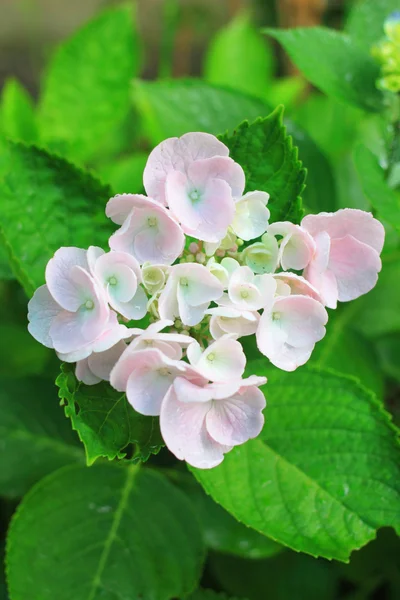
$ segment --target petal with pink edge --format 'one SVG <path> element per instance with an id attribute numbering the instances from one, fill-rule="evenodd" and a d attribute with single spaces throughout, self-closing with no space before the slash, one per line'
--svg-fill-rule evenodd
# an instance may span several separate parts
<path id="1" fill-rule="evenodd" d="M 205 426 L 206 415 L 212 402 L 184 403 L 179 401 L 173 385 L 171 386 L 162 403 L 160 417 L 160 427 L 163 438 L 170 451 L 180 460 L 185 460 L 191 465 L 198 468 L 211 468 L 221 463 L 225 453 L 230 451 L 232 447 L 219 444 L 208 433 Z"/>
<path id="2" fill-rule="evenodd" d="M 165 183 L 167 175 L 172 171 L 178 171 L 185 172 L 190 163 L 196 160 L 209 158 L 215 156 L 228 156 L 229 152 L 228 148 L 214 136 L 201 132 L 186 133 L 180 138 L 170 138 L 160 143 L 150 154 L 144 171 L 143 178 L 144 186 L 148 195 L 164 204 L 166 203 L 165 192 Z"/>
<path id="3" fill-rule="evenodd" d="M 55 302 L 46 285 L 43 285 L 37 289 L 28 304 L 28 318 L 29 322 L 28 326 L 28 330 L 33 337 L 40 343 L 49 348 L 53 348 L 53 343 L 49 332 L 54 319 L 62 310 L 60 306 Z"/>
<path id="4" fill-rule="evenodd" d="M 62 247 L 55 253 L 53 258 L 47 264 L 45 277 L 48 288 L 55 301 L 63 308 L 70 311 L 76 311 L 82 303 L 82 289 L 76 282 L 71 279 L 71 268 L 78 266 L 85 270 L 89 269 L 87 258 L 87 251 L 76 247 Z"/>
<path id="5" fill-rule="evenodd" d="M 361 210 L 344 208 L 332 213 L 323 212 L 317 215 L 308 215 L 302 220 L 301 224 L 314 238 L 319 232 L 324 231 L 328 233 L 331 239 L 342 238 L 347 235 L 351 235 L 359 241 L 375 249 L 379 255 L 383 248 L 385 233 L 383 225 L 369 213 Z"/>
<path id="6" fill-rule="evenodd" d="M 75 372 L 76 378 L 80 381 L 87 385 L 94 385 L 100 382 L 102 378 L 100 378 L 93 373 L 90 367 L 88 362 L 88 358 L 84 358 L 86 359 L 79 360 L 76 365 Z"/>
<path id="7" fill-rule="evenodd" d="M 378 253 L 371 247 L 359 241 L 350 235 L 346 235 L 344 238 L 332 240 L 329 262 L 329 269 L 334 275 L 336 279 L 338 288 L 338 301 L 348 301 L 353 300 L 370 291 L 376 284 L 382 264 Z"/>
<path id="8" fill-rule="evenodd" d="M 224 445 L 233 446 L 238 445 L 258 436 L 263 427 L 264 419 L 262 412 L 266 404 L 263 393 L 255 386 L 242 388 L 233 396 L 224 400 L 214 401 L 212 406 L 206 416 L 206 425 L 208 433 L 218 442 Z"/>

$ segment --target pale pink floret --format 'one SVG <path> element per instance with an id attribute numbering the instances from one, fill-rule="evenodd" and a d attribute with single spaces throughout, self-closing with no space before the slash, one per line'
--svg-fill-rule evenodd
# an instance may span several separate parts
<path id="1" fill-rule="evenodd" d="M 170 358 L 157 348 L 152 348 L 133 351 L 128 347 L 111 372 L 110 381 L 112 386 L 119 391 L 126 392 L 129 403 L 141 414 L 153 416 L 159 415 L 162 402 L 166 393 L 176 377 L 180 375 L 188 377 L 193 377 L 196 382 L 204 381 L 187 363 Z"/>
<path id="2" fill-rule="evenodd" d="M 218 339 L 227 334 L 231 334 L 236 338 L 238 338 L 254 334 L 256 332 L 260 315 L 257 311 L 252 311 L 239 310 L 232 305 L 230 306 L 220 306 L 210 309 L 205 313 L 211 315 L 211 319 L 209 325 L 210 332 L 214 340 Z"/>
<path id="3" fill-rule="evenodd" d="M 303 219 L 302 225 L 314 237 L 316 248 L 312 261 L 305 270 L 304 275 L 309 282 L 319 291 L 325 305 L 331 308 L 336 308 L 337 301 L 350 301 L 368 292 L 375 286 L 381 267 L 381 261 L 379 255 L 382 249 L 384 240 L 384 227 L 369 213 L 354 209 L 343 209 L 333 213 L 322 213 L 318 215 L 309 215 Z"/>
<path id="4" fill-rule="evenodd" d="M 322 302 L 321 296 L 317 289 L 313 286 L 302 276 L 289 272 L 281 272 L 273 275 L 273 276 L 277 283 L 276 296 L 301 295 L 309 296 L 320 302 Z"/>
<path id="5" fill-rule="evenodd" d="M 108 322 L 103 332 L 97 338 L 73 351 L 66 353 L 57 352 L 58 357 L 64 362 L 73 363 L 84 359 L 88 357 L 93 353 L 101 353 L 106 351 L 117 344 L 121 340 L 128 339 L 131 335 L 130 330 L 126 326 L 119 323 L 115 312 L 111 310 L 110 313 Z"/>
<path id="6" fill-rule="evenodd" d="M 270 212 L 266 205 L 269 199 L 269 194 L 261 191 L 253 191 L 247 193 L 235 202 L 235 214 L 231 226 L 235 234 L 240 238 L 247 241 L 258 238 L 264 234 L 267 229 Z"/>
<path id="7" fill-rule="evenodd" d="M 172 359 L 179 360 L 182 358 L 182 349 L 191 344 L 194 340 L 190 336 L 177 333 L 163 333 L 162 330 L 175 324 L 172 320 L 160 320 L 149 325 L 146 330 L 131 327 L 130 331 L 134 338 L 130 345 L 130 352 L 133 351 L 151 348 L 156 348 Z"/>
<path id="8" fill-rule="evenodd" d="M 185 325 L 194 326 L 202 321 L 211 301 L 217 301 L 221 296 L 223 292 L 223 284 L 213 275 L 209 271 L 205 266 L 199 264 L 192 263 L 188 264 L 179 264 L 171 267 L 167 283 L 159 298 L 159 312 L 161 319 L 173 320 L 179 317 Z"/>
<path id="9" fill-rule="evenodd" d="M 138 261 L 131 255 L 125 252 L 112 251 L 107 253 L 101 251 L 98 255 L 96 260 L 92 262 L 91 267 L 94 275 L 97 280 L 102 286 L 106 294 L 109 303 L 111 307 L 127 319 L 131 319 L 138 320 L 144 317 L 147 311 L 147 297 L 143 289 L 140 284 L 142 280 L 140 268 Z M 93 255 L 93 249 L 90 248 L 89 250 Z"/>
<path id="10" fill-rule="evenodd" d="M 180 223 L 185 233 L 206 242 L 217 242 L 225 237 L 229 226 L 234 218 L 235 208 L 234 197 L 236 193 L 241 194 L 244 188 L 244 173 L 240 166 L 228 157 L 215 157 L 210 159 L 198 160 L 188 166 L 186 172 L 178 171 L 171 171 L 166 178 L 166 196 L 168 205 L 175 217 Z"/>
<path id="11" fill-rule="evenodd" d="M 328 315 L 322 304 L 309 296 L 297 295 L 291 295 L 286 297 L 276 297 L 271 306 L 266 307 L 260 319 L 256 335 L 258 349 L 278 368 L 288 371 L 292 371 L 306 362 L 310 357 L 316 342 L 320 341 L 325 335 L 325 326 L 328 319 Z"/>
<path id="12" fill-rule="evenodd" d="M 178 459 L 185 460 L 193 466 L 200 468 L 211 468 L 221 463 L 225 453 L 229 452 L 233 446 L 241 444 L 258 435 L 262 429 L 264 421 L 262 411 L 265 406 L 265 398 L 257 386 L 266 383 L 266 378 L 250 378 L 246 380 L 236 379 L 234 384 L 211 384 L 202 387 L 178 376 L 168 391 L 162 404 L 160 418 L 161 433 L 168 448 Z"/>
<path id="13" fill-rule="evenodd" d="M 93 385 L 103 380 L 109 381 L 110 373 L 120 357 L 127 347 L 125 341 L 121 340 L 106 351 L 93 353 L 88 357 L 78 361 L 75 370 L 75 374 L 78 380 L 81 381 L 87 385 Z"/>
<path id="14" fill-rule="evenodd" d="M 290 222 L 274 222 L 268 228 L 268 233 L 275 236 L 278 235 L 282 236 L 279 248 L 278 261 L 284 270 L 294 269 L 295 270 L 302 270 L 308 265 L 312 258 L 315 248 L 315 243 L 310 233 L 303 228 Z"/>
<path id="15" fill-rule="evenodd" d="M 184 235 L 182 229 L 168 210 L 150 198 L 140 195 L 124 194 L 113 197 L 109 201 L 106 208 L 106 215 L 122 227 L 110 237 L 109 244 L 113 250 L 126 252 L 133 255 L 141 265 L 146 262 L 170 265 L 179 257 L 183 250 L 184 244 Z"/>
<path id="16" fill-rule="evenodd" d="M 29 331 L 41 343 L 56 350 L 68 363 L 85 358 L 98 348 L 106 349 L 126 336 L 126 328 L 118 323 L 115 313 L 109 309 L 105 292 L 90 273 L 86 251 L 78 248 L 60 248 L 49 262 L 46 269 L 46 285 L 39 288 L 35 293 L 28 306 Z"/>
<path id="17" fill-rule="evenodd" d="M 203 352 L 198 342 L 194 341 L 187 349 L 187 356 L 191 364 L 201 376 L 208 380 L 218 383 L 225 383 L 241 377 L 244 371 L 246 362 L 246 358 L 241 344 L 230 336 L 225 336 L 210 344 Z"/>
<path id="18" fill-rule="evenodd" d="M 213 135 L 200 132 L 192 132 L 186 134 L 179 138 L 170 138 L 165 140 L 155 147 L 149 156 L 143 175 L 143 182 L 147 194 L 162 204 L 166 204 L 165 190 L 165 186 L 167 175 L 173 171 L 179 171 L 186 174 L 188 168 L 191 163 L 198 160 L 207 159 L 215 156 L 226 157 L 229 155 L 229 149 Z"/>
<path id="19" fill-rule="evenodd" d="M 223 295 L 217 302 L 222 306 L 227 306 L 235 308 L 240 311 L 256 311 L 264 307 L 273 298 L 276 288 L 276 280 L 269 274 L 255 275 L 248 266 L 243 266 L 236 269 L 232 274 L 229 281 L 228 289 L 228 293 Z"/>

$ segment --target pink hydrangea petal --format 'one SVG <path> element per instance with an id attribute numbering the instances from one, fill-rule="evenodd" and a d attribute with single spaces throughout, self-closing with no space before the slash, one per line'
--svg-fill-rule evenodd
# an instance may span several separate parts
<path id="1" fill-rule="evenodd" d="M 199 373 L 208 380 L 215 382 L 226 382 L 232 379 L 237 379 L 241 377 L 244 371 L 246 363 L 246 358 L 241 345 L 238 341 L 233 339 L 228 336 L 225 336 L 215 341 L 203 352 L 194 365 Z"/>
<path id="2" fill-rule="evenodd" d="M 134 208 L 139 208 L 147 205 L 149 201 L 155 203 L 153 199 L 147 197 L 141 194 L 119 194 L 109 200 L 106 206 L 106 216 L 112 220 L 115 223 L 122 226 Z"/>
<path id="3" fill-rule="evenodd" d="M 109 244 L 112 249 L 130 253 L 142 264 L 148 262 L 159 264 L 172 264 L 183 251 L 184 243 L 184 234 L 179 225 L 167 210 L 157 203 L 149 199 L 141 201 L 127 216 L 121 228 L 110 237 Z"/>
<path id="4" fill-rule="evenodd" d="M 338 298 L 338 289 L 336 277 L 333 272 L 326 270 L 322 272 L 316 267 L 313 261 L 304 272 L 304 275 L 313 287 L 318 290 L 322 303 L 329 308 L 336 309 Z"/>
<path id="5" fill-rule="evenodd" d="M 281 349 L 281 351 L 268 358 L 273 365 L 282 370 L 291 372 L 304 365 L 309 359 L 312 353 L 313 348 L 306 347 L 298 348 L 285 344 Z"/>
<path id="6" fill-rule="evenodd" d="M 275 222 L 269 226 L 268 233 L 275 235 L 279 235 L 283 236 L 280 246 L 279 253 L 279 262 L 284 270 L 292 269 L 301 270 L 305 268 L 312 258 L 315 250 L 315 243 L 309 232 L 305 229 L 299 226 L 289 222 Z"/>
<path id="7" fill-rule="evenodd" d="M 126 392 L 128 401 L 135 410 L 141 414 L 151 416 L 159 416 L 162 402 L 174 379 L 174 374 L 163 374 L 156 370 L 141 371 L 140 368 L 131 373 L 128 379 Z"/>
<path id="8" fill-rule="evenodd" d="M 223 287 L 220 281 L 213 275 L 209 272 L 207 268 L 202 265 L 194 263 L 173 266 L 171 272 L 174 278 L 178 280 L 184 294 L 186 302 L 193 306 L 198 306 L 211 301 L 215 301 L 219 299 L 223 292 Z M 186 281 L 188 285 L 182 285 Z"/>
<path id="9" fill-rule="evenodd" d="M 145 316 L 147 312 L 147 308 L 148 300 L 145 292 L 141 286 L 138 286 L 135 294 L 131 300 L 127 302 L 121 302 L 117 299 L 112 296 L 110 292 L 110 303 L 113 308 L 125 318 L 131 320 L 140 320 Z"/>
<path id="10" fill-rule="evenodd" d="M 209 305 L 209 302 L 195 306 L 189 304 L 185 295 L 182 290 L 182 286 L 178 286 L 177 291 L 177 298 L 179 310 L 179 316 L 183 324 L 191 327 L 196 325 L 200 323 L 204 317 L 206 311 Z"/>
<path id="11" fill-rule="evenodd" d="M 373 248 L 378 254 L 382 251 L 385 233 L 384 228 L 380 222 L 374 218 L 372 214 L 358 209 L 347 209 L 341 209 L 333 213 L 329 213 L 323 212 L 317 215 L 308 215 L 302 220 L 301 224 L 314 238 L 319 232 L 324 231 L 328 233 L 331 239 L 342 238 L 349 234 L 359 241 Z"/>
<path id="12" fill-rule="evenodd" d="M 58 304 L 67 311 L 76 311 L 82 303 L 81 289 L 70 277 L 72 267 L 78 266 L 85 270 L 89 269 L 87 258 L 87 251 L 79 248 L 71 247 L 62 247 L 55 253 L 53 258 L 48 263 L 46 269 L 46 282 L 50 293 Z"/>
<path id="13" fill-rule="evenodd" d="M 166 285 L 159 298 L 158 308 L 161 319 L 173 320 L 179 316 L 179 308 L 177 294 L 177 288 L 178 284 L 176 280 L 171 276 L 167 281 Z"/>
<path id="14" fill-rule="evenodd" d="M 88 358 L 84 358 L 86 359 L 79 360 L 76 365 L 75 372 L 76 378 L 83 383 L 87 385 L 94 385 L 100 382 L 102 379 L 95 375 L 91 369 L 88 362 Z"/>
<path id="15" fill-rule="evenodd" d="M 148 195 L 165 204 L 165 181 L 169 172 L 176 170 L 185 172 L 191 162 L 197 160 L 207 158 L 214 156 L 228 156 L 229 152 L 228 148 L 215 137 L 209 134 L 200 132 L 186 133 L 180 138 L 170 138 L 160 143 L 150 154 L 144 171 L 143 178 L 144 186 Z"/>
<path id="16" fill-rule="evenodd" d="M 228 227 L 232 221 L 234 214 L 234 203 L 229 185 L 221 179 L 208 179 L 200 186 L 196 187 L 185 174 L 175 171 L 168 175 L 166 183 L 166 191 L 169 207 L 181 224 L 183 231 L 187 234 L 207 242 L 218 242 L 225 237 Z M 200 197 L 196 200 L 192 200 L 190 195 L 197 192 Z M 219 210 L 214 210 L 217 205 Z"/>
<path id="17" fill-rule="evenodd" d="M 346 235 L 344 238 L 332 240 L 329 262 L 329 269 L 335 276 L 338 288 L 338 297 L 339 301 L 349 301 L 355 299 L 371 290 L 376 284 L 382 264 L 378 253 L 371 247 L 359 241 L 350 235 Z"/>
<path id="18" fill-rule="evenodd" d="M 288 343 L 293 346 L 297 347 L 312 346 L 323 338 L 325 334 L 325 328 L 328 318 L 327 312 L 321 303 L 308 296 L 296 295 L 277 299 L 273 307 L 274 312 L 280 314 L 280 321 L 288 334 Z"/>
<path id="19" fill-rule="evenodd" d="M 294 273 L 287 272 L 283 273 L 278 273 L 273 275 L 274 279 L 278 282 L 282 282 L 289 286 L 290 292 L 291 294 L 302 295 L 310 296 L 316 300 L 321 302 L 321 297 L 316 287 L 315 287 L 305 278 Z M 281 294 L 284 295 L 289 295 L 287 294 Z"/>
<path id="20" fill-rule="evenodd" d="M 211 468 L 221 463 L 226 452 L 230 451 L 231 447 L 222 445 L 214 441 L 207 431 L 205 425 L 205 418 L 212 402 L 182 403 L 177 398 L 174 386 L 171 386 L 162 403 L 160 417 L 160 427 L 163 438 L 168 448 L 178 459 L 185 460 L 194 467 L 201 468 Z"/>
<path id="21" fill-rule="evenodd" d="M 270 196 L 266 192 L 254 191 L 246 194 L 236 202 L 235 208 L 236 212 L 231 226 L 237 236 L 243 240 L 248 241 L 259 237 L 264 234 L 267 229 L 270 215 L 270 212 L 266 205 Z"/>
<path id="22" fill-rule="evenodd" d="M 206 416 L 206 427 L 209 434 L 218 442 L 223 445 L 232 446 L 238 445 L 258 436 L 263 427 L 264 419 L 262 412 L 266 405 L 263 393 L 255 386 L 243 388 L 231 397 L 224 400 L 215 401 Z"/>
<path id="23" fill-rule="evenodd" d="M 144 373 L 153 370 L 164 369 L 178 373 L 184 372 L 186 367 L 185 363 L 171 359 L 156 348 L 150 348 L 142 350 L 134 350 L 129 345 L 117 363 L 111 373 L 110 378 L 111 385 L 118 391 L 126 391 L 129 376 L 134 372 Z"/>
<path id="24" fill-rule="evenodd" d="M 98 259 L 105 254 L 105 252 L 102 248 L 95 246 L 90 246 L 87 251 L 87 259 L 90 273 L 93 275 L 95 274 L 95 265 Z"/>
<path id="25" fill-rule="evenodd" d="M 140 266 L 137 260 L 131 255 L 125 252 L 112 251 L 99 257 L 96 262 L 94 268 L 94 273 L 103 286 L 108 289 L 111 296 L 122 302 L 127 302 L 132 299 L 136 292 L 138 284 L 141 280 Z"/>
<path id="26" fill-rule="evenodd" d="M 60 306 L 55 302 L 46 285 L 42 285 L 37 289 L 28 304 L 28 318 L 29 322 L 28 326 L 28 330 L 33 337 L 40 343 L 49 348 L 54 348 L 53 343 L 49 332 L 54 319 L 62 310 Z"/>
<path id="27" fill-rule="evenodd" d="M 89 367 L 92 373 L 101 380 L 109 380 L 111 371 L 127 347 L 126 341 L 120 340 L 119 342 L 107 350 L 102 352 L 94 352 L 87 358 Z"/>
<path id="28" fill-rule="evenodd" d="M 241 166 L 229 157 L 223 157 L 219 156 L 206 159 L 197 160 L 189 165 L 187 172 L 189 178 L 195 186 L 203 186 L 205 182 L 211 179 L 220 179 L 226 182 L 229 186 L 233 197 L 241 197 L 243 193 L 245 185 L 245 177 L 244 172 Z"/>

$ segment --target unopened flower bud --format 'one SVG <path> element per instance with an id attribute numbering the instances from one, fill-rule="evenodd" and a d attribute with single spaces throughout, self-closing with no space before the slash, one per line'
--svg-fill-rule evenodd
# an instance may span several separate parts
<path id="1" fill-rule="evenodd" d="M 190 253 L 194 254 L 194 255 L 198 253 L 200 249 L 199 244 L 195 242 L 191 242 L 188 248 Z"/>
<path id="2" fill-rule="evenodd" d="M 201 263 L 199 264 L 204 264 L 206 260 L 206 255 L 204 253 L 200 252 L 196 254 L 196 262 Z"/>
<path id="3" fill-rule="evenodd" d="M 263 273 L 273 273 L 277 267 L 279 247 L 275 237 L 269 234 L 265 234 L 262 238 L 262 242 L 257 242 L 245 248 L 241 254 L 243 260 L 246 265 L 251 268 L 254 273 L 262 274 Z"/>

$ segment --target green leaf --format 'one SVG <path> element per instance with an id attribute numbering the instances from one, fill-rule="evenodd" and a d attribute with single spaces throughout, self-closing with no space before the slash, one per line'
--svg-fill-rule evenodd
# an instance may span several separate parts
<path id="1" fill-rule="evenodd" d="M 172 481 L 176 482 L 179 488 L 187 494 L 201 523 L 204 540 L 206 545 L 210 550 L 250 558 L 262 558 L 271 556 L 281 551 L 282 547 L 265 536 L 244 525 L 235 519 L 209 496 L 203 490 L 194 478 L 183 473 L 173 471 Z"/>
<path id="2" fill-rule="evenodd" d="M 377 286 L 366 295 L 354 301 L 354 317 L 353 324 L 355 328 L 368 338 L 375 338 L 396 332 L 400 332 L 400 254 L 396 252 L 384 258 L 381 273 L 380 271 Z"/>
<path id="3" fill-rule="evenodd" d="M 129 192 L 132 193 L 142 193 L 143 189 L 143 172 L 149 155 L 145 153 L 137 153 L 113 161 L 98 168 L 101 179 L 109 183 L 115 193 L 120 194 Z"/>
<path id="4" fill-rule="evenodd" d="M 86 247 L 90 245 L 106 245 L 109 236 L 114 229 L 104 213 L 105 204 L 111 194 L 111 190 L 99 182 L 91 175 L 78 169 L 66 161 L 37 148 L 8 142 L 6 154 L 1 156 L 3 162 L 0 166 L 0 240 L 5 244 L 13 271 L 29 296 L 44 280 L 44 272 L 46 263 L 60 246 L 69 246 Z"/>
<path id="5" fill-rule="evenodd" d="M 379 67 L 369 53 L 361 48 L 347 35 L 327 28 L 319 27 L 302 28 L 285 30 L 266 29 L 265 33 L 269 34 L 281 43 L 292 59 L 309 81 L 330 96 L 370 111 L 378 111 L 383 109 L 383 94 L 376 88 L 375 83 L 379 76 Z"/>
<path id="6" fill-rule="evenodd" d="M 262 560 L 247 560 L 221 555 L 212 555 L 209 561 L 209 569 L 216 580 L 228 593 L 237 596 L 245 595 L 250 600 L 337 600 L 337 575 L 332 565 L 322 559 L 317 560 L 303 554 L 286 551 L 276 556 Z"/>
<path id="7" fill-rule="evenodd" d="M 227 26 L 219 30 L 209 45 L 205 58 L 204 73 L 205 80 L 211 83 L 225 86 L 265 99 L 270 87 L 274 69 L 274 57 L 271 49 L 260 34 L 252 24 L 248 13 L 241 12 Z"/>
<path id="8" fill-rule="evenodd" d="M 288 220 L 298 222 L 303 215 L 300 195 L 304 188 L 306 172 L 298 158 L 298 150 L 293 146 L 291 137 L 286 134 L 286 129 L 283 125 L 283 112 L 282 107 L 278 107 L 272 114 L 263 119 L 258 119 L 251 124 L 244 122 L 230 135 L 219 136 L 221 140 L 230 150 L 230 156 L 243 167 L 246 177 L 246 191 L 255 190 L 267 191 L 270 195 L 269 206 L 272 221 Z"/>
<path id="9" fill-rule="evenodd" d="M 340 307 L 339 311 L 330 311 L 329 322 L 325 338 L 315 347 L 309 364 L 321 367 L 328 367 L 341 374 L 354 376 L 368 388 L 376 394 L 379 399 L 383 398 L 384 384 L 382 373 L 376 367 L 377 357 L 371 344 L 357 332 L 351 329 L 357 307 L 353 305 Z"/>
<path id="10" fill-rule="evenodd" d="M 399 9 L 399 4 L 398 0 L 359 0 L 351 8 L 346 25 L 346 31 L 362 46 L 369 51 L 374 43 L 379 42 L 384 36 L 383 24 L 387 17 L 393 12 Z"/>
<path id="11" fill-rule="evenodd" d="M 34 143 L 37 139 L 37 128 L 36 117 L 32 100 L 27 92 L 17 80 L 13 79 L 8 79 L 4 85 L 0 105 L 1 126 L 0 128 L 3 135 L 8 138 L 29 143 Z"/>
<path id="12" fill-rule="evenodd" d="M 400 382 L 400 365 L 399 361 L 400 351 L 400 335 L 398 334 L 386 335 L 376 341 L 376 349 L 380 362 L 382 368 L 386 375 Z"/>
<path id="13" fill-rule="evenodd" d="M 149 137 L 154 146 L 169 137 L 179 136 L 191 131 L 204 131 L 215 135 L 223 133 L 227 130 L 231 131 L 241 122 L 246 119 L 253 120 L 260 116 L 267 116 L 272 109 L 259 99 L 226 88 L 215 86 L 203 81 L 194 79 L 178 79 L 180 80 L 148 81 L 135 80 L 133 86 L 133 102 L 144 123 L 145 132 Z"/>
<path id="14" fill-rule="evenodd" d="M 0 495 L 11 497 L 20 497 L 35 483 L 44 476 L 61 467 L 77 461 L 84 462 L 84 456 L 78 441 L 60 407 L 55 386 L 46 380 L 38 378 L 10 380 L 2 379 L 0 387 L 0 411 L 1 415 L 0 428 L 1 449 L 0 456 Z"/>
<path id="15" fill-rule="evenodd" d="M 124 458 L 128 452 L 130 444 L 135 444 L 135 450 L 133 456 L 135 461 L 146 461 L 152 453 L 156 455 L 163 445 L 158 423 L 158 419 L 141 415 L 134 410 L 127 401 L 125 395 L 118 392 L 111 387 L 107 381 L 92 386 L 88 386 L 76 380 L 73 366 L 69 364 L 63 364 L 61 373 L 55 382 L 59 389 L 59 395 L 65 407 L 65 413 L 71 419 L 72 427 L 78 434 L 85 447 L 86 456 L 88 465 L 93 464 L 97 458 L 104 457 L 112 460 L 116 458 Z"/>
<path id="16" fill-rule="evenodd" d="M 209 589 L 202 589 L 200 588 L 193 593 L 187 600 L 241 600 L 238 598 L 228 597 L 225 593 L 218 593 L 213 590 Z"/>
<path id="17" fill-rule="evenodd" d="M 12 323 L 6 323 L 0 322 L 0 377 L 11 377 L 16 378 L 42 374 L 50 359 L 53 355 L 51 351 L 37 342 L 29 333 L 26 326 Z"/>
<path id="18" fill-rule="evenodd" d="M 292 137 L 299 149 L 299 153 L 303 166 L 307 168 L 307 183 L 302 194 L 302 198 L 305 209 L 311 212 L 316 213 L 323 211 L 335 211 L 337 202 L 336 195 L 336 183 L 334 177 L 332 166 L 325 155 L 314 141 L 301 128 L 291 121 L 286 122 L 287 131 Z"/>
<path id="19" fill-rule="evenodd" d="M 337 375 L 329 371 L 304 368 L 293 373 L 271 372 L 265 390 L 268 402 L 265 427 L 259 438 L 236 448 L 228 454 L 221 465 L 209 471 L 192 469 L 196 477 L 210 495 L 239 520 L 271 538 L 296 550 L 318 556 L 347 561 L 352 551 L 362 546 L 375 537 L 376 529 L 383 526 L 393 526 L 400 532 L 400 450 L 396 431 L 383 407 L 369 391 L 352 379 Z M 249 365 L 253 373 L 265 372 L 264 361 L 260 360 Z"/>
<path id="20" fill-rule="evenodd" d="M 109 137 L 117 130 L 129 113 L 130 103 L 130 83 L 133 77 L 137 75 L 139 66 L 139 53 L 137 37 L 133 30 L 133 19 L 132 6 L 124 4 L 100 14 L 59 47 L 49 65 L 44 81 L 39 113 L 41 140 L 52 149 L 76 161 L 87 161 L 97 155 L 103 144 L 107 144 Z"/>
<path id="21" fill-rule="evenodd" d="M 377 159 L 369 149 L 362 145 L 357 145 L 354 151 L 354 159 L 357 171 L 364 193 L 371 203 L 372 207 L 376 210 L 379 216 L 386 220 L 400 232 L 400 193 L 395 191 L 389 187 L 385 179 L 385 173 L 378 163 Z"/>
<path id="22" fill-rule="evenodd" d="M 204 549 L 196 516 L 185 496 L 158 473 L 133 466 L 126 468 L 110 464 L 101 464 L 88 469 L 84 467 L 67 467 L 49 476 L 37 484 L 21 503 L 12 521 L 7 540 L 7 569 L 10 594 L 13 600 L 26 600 L 34 595 L 41 600 L 81 600 L 136 599 L 169 600 L 174 597 L 185 597 L 198 585 L 204 556 Z"/>

